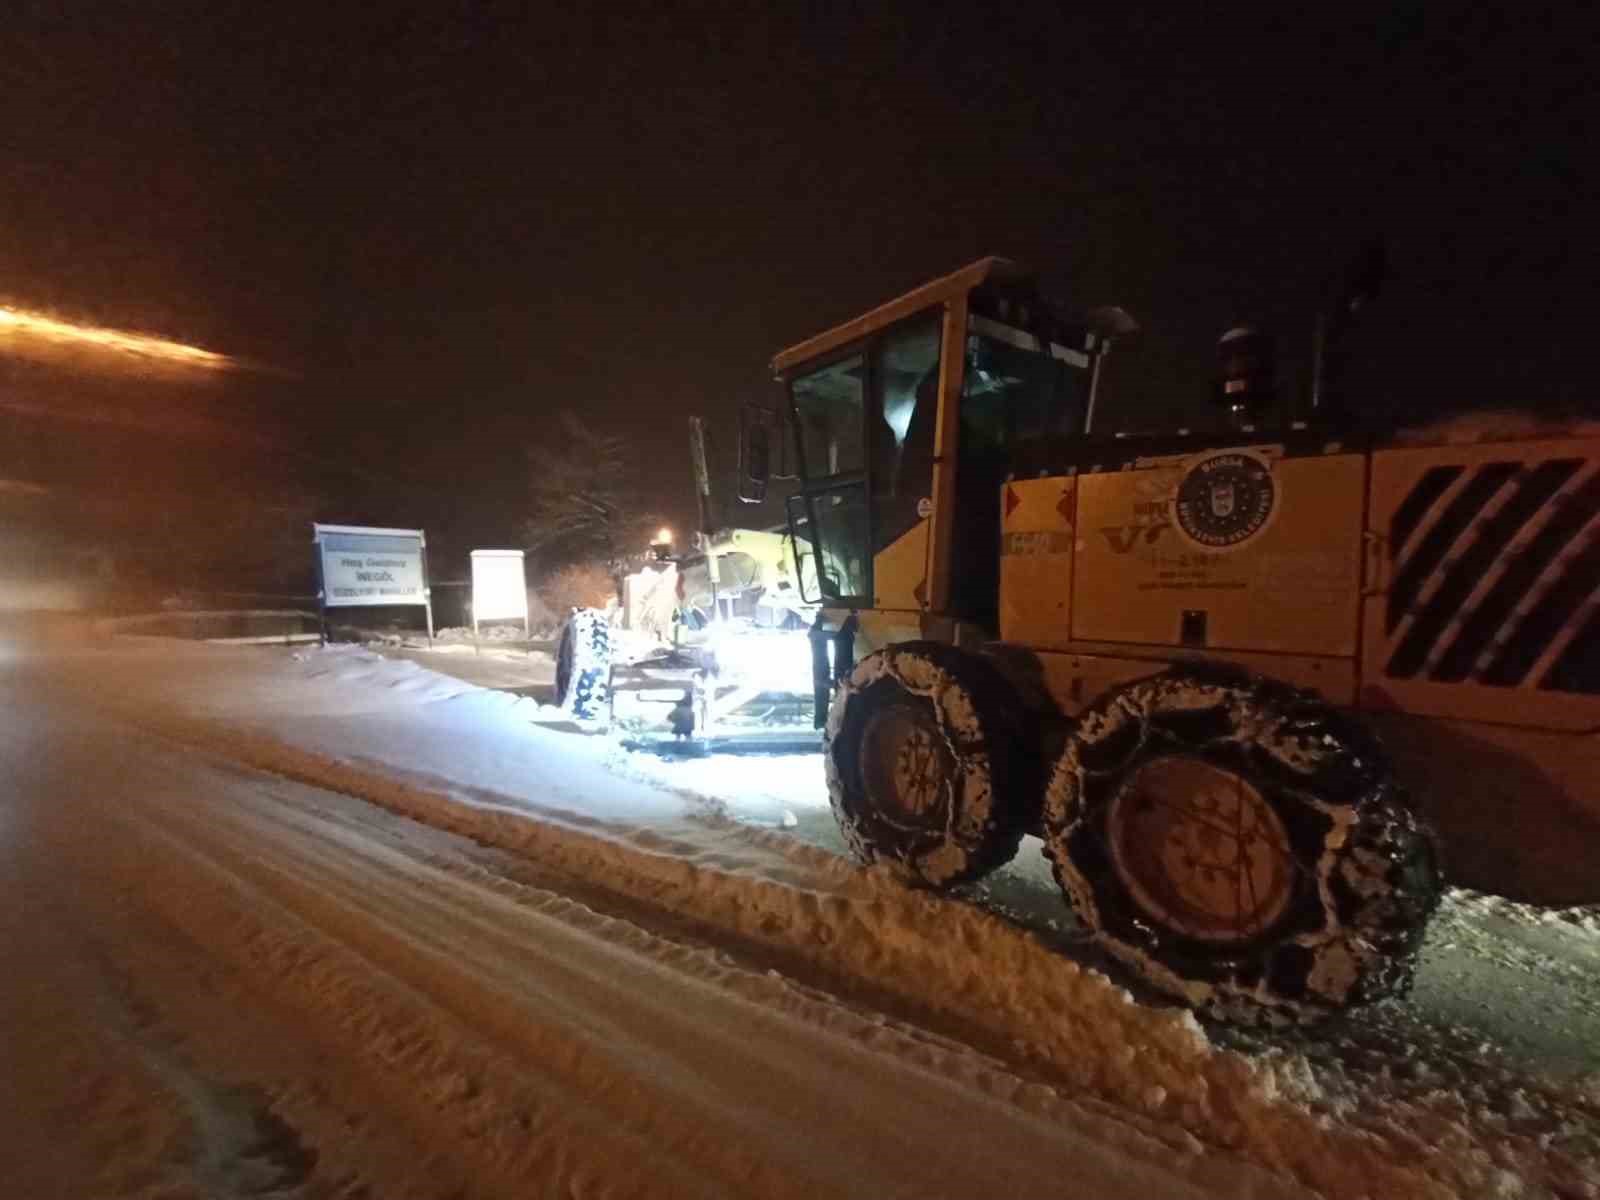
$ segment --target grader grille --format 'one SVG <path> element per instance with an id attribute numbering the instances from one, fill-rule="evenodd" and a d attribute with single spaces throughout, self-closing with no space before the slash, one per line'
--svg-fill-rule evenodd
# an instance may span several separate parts
<path id="1" fill-rule="evenodd" d="M 1389 650 L 1384 674 L 1392 679 L 1600 694 L 1600 462 L 1582 457 L 1504 457 L 1490 462 L 1436 464 L 1421 473 L 1393 511 L 1387 533 L 1391 580 L 1384 618 Z"/>

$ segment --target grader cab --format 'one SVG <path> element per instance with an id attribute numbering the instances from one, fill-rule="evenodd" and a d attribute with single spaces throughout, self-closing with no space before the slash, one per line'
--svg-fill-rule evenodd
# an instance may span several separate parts
<path id="1" fill-rule="evenodd" d="M 1101 370 L 1116 322 L 1065 320 L 1017 266 L 991 257 L 782 352 L 773 361 L 799 486 L 787 502 L 794 541 L 810 559 L 821 611 L 812 635 L 826 712 L 825 765 L 835 816 L 858 855 L 932 888 L 965 884 L 1010 859 L 1025 833 L 1038 834 L 1071 907 L 1107 949 L 1160 987 L 1205 1008 L 1312 1016 L 1402 989 L 1445 874 L 1460 883 L 1550 905 L 1600 900 L 1600 462 L 1600 437 L 1582 430 L 1525 427 L 1486 439 L 1446 427 L 1382 441 L 1330 422 L 1273 427 L 1249 401 L 1254 331 L 1233 331 L 1218 392 L 1239 421 L 1228 433 L 1123 437 L 1096 432 L 1107 406 Z M 752 496 L 767 486 L 766 425 L 746 420 L 744 472 Z"/>

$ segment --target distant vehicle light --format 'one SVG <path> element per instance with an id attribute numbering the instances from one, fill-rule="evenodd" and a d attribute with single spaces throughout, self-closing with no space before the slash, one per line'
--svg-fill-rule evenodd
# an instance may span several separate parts
<path id="1" fill-rule="evenodd" d="M 70 322 L 7 306 L 0 306 L 0 348 L 10 341 L 32 339 L 57 346 L 93 348 L 145 359 L 215 370 L 227 369 L 234 362 L 226 355 L 193 346 L 149 336 Z"/>

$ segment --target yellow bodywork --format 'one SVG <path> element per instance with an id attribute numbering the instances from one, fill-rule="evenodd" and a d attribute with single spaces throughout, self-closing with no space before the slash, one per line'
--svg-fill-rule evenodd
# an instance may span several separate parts
<path id="1" fill-rule="evenodd" d="M 875 555 L 873 563 L 874 608 L 916 613 L 922 611 L 927 599 L 928 558 L 930 521 L 922 519 L 903 535 Z"/>
<path id="2" fill-rule="evenodd" d="M 1019 481 L 1006 485 L 1002 499 L 1000 630 L 1001 640 L 1043 646 L 1067 642 L 1071 639 L 1070 606 L 1072 592 L 1078 480 L 1072 476 Z"/>
<path id="3" fill-rule="evenodd" d="M 786 534 L 767 531 L 746 529 L 722 530 L 706 540 L 702 548 L 708 559 L 722 560 L 734 555 L 745 555 L 755 567 L 757 578 L 746 582 L 756 583 L 771 593 L 793 589 L 799 594 L 801 581 L 800 572 L 797 568 L 792 540 Z M 815 594 L 815 583 L 807 574 L 806 586 L 808 593 Z M 719 567 L 717 578 L 720 582 L 724 572 Z"/>
<path id="4" fill-rule="evenodd" d="M 1273 479 L 1273 503 L 1263 527 L 1236 546 L 1205 546 L 1186 534 L 1174 514 L 1178 488 L 1200 460 L 1217 457 L 1215 451 L 1140 461 L 1134 469 L 1010 482 L 1002 501 L 1000 639 L 1044 653 L 1045 674 L 1059 703 L 1070 712 L 1105 688 L 1153 669 L 1149 663 L 1183 655 L 1219 658 L 1313 687 L 1344 703 L 1353 698 L 1361 567 L 1364 456 L 1336 453 L 1287 459 L 1277 445 L 1244 448 Z"/>
<path id="5" fill-rule="evenodd" d="M 1174 492 L 1195 456 L 1162 461 L 1145 469 L 1084 476 L 1078 480 L 1077 559 L 1072 591 L 1071 636 L 1077 640 L 1179 645 L 1183 611 L 1205 613 L 1206 635 L 1195 647 L 1346 657 L 1354 654 L 1359 585 L 1364 458 L 1355 454 L 1282 459 L 1280 446 L 1255 447 L 1276 481 L 1277 497 L 1269 522 L 1260 533 L 1237 547 L 1211 548 L 1185 538 L 1172 516 Z"/>
<path id="6" fill-rule="evenodd" d="M 1336 704 L 1362 710 L 1363 720 L 1379 732 L 1419 808 L 1440 834 L 1454 878 L 1465 884 L 1545 904 L 1594 900 L 1592 848 L 1600 834 L 1600 693 L 1582 641 L 1600 619 L 1592 566 L 1600 540 L 1600 441 L 1571 437 L 1462 445 L 1443 443 L 1352 453 L 1281 454 L 1273 445 L 1240 447 L 1271 474 L 1271 518 L 1234 546 L 1198 547 L 1179 527 L 1179 485 L 1212 450 L 1166 460 L 1137 461 L 1127 470 L 1011 481 L 1002 496 L 1000 637 L 1009 654 L 1022 653 L 1059 710 L 1070 716 L 1109 690 L 1183 658 L 1222 661 L 1317 691 Z"/>

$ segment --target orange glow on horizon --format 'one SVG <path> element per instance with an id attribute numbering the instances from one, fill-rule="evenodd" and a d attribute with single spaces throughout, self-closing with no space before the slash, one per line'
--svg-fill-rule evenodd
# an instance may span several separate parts
<path id="1" fill-rule="evenodd" d="M 94 349 L 172 364 L 191 366 L 209 370 L 226 369 L 234 364 L 228 356 L 193 346 L 149 336 L 65 321 L 0 304 L 0 349 L 14 339 L 34 339 L 62 349 L 79 348 Z"/>

